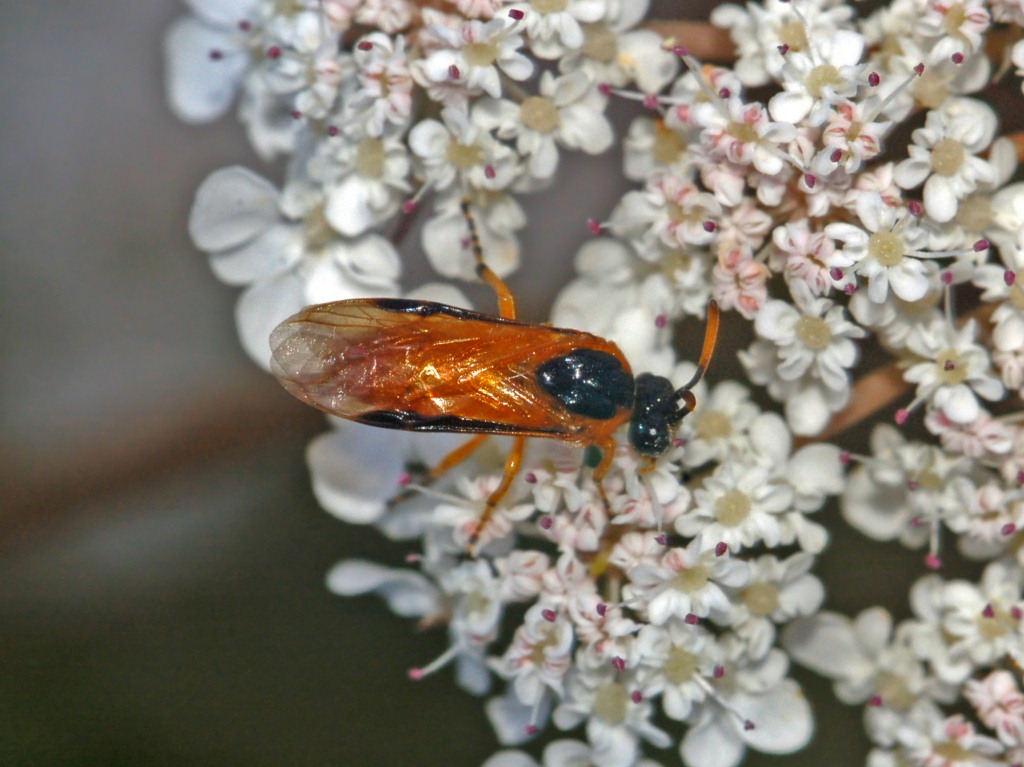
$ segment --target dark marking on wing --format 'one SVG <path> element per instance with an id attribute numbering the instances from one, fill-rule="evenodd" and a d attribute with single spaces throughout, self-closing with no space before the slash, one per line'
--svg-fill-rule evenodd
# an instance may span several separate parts
<path id="1" fill-rule="evenodd" d="M 553 435 L 561 435 L 565 431 L 554 428 L 548 429 L 533 427 L 518 427 L 512 424 L 493 422 L 450 415 L 434 416 L 426 416 L 410 411 L 386 410 L 378 410 L 359 414 L 355 419 L 365 424 L 388 428 L 421 431 L 460 432 L 506 434 L 528 433 L 536 435 L 548 434 Z"/>

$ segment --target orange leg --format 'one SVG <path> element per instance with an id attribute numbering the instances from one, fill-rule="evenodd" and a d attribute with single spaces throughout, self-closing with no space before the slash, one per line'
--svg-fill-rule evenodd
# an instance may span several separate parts
<path id="1" fill-rule="evenodd" d="M 473 453 L 483 445 L 490 435 L 486 434 L 479 434 L 472 437 L 462 444 L 448 453 L 442 460 L 429 471 L 429 479 L 435 480 L 451 469 L 468 459 Z"/>
<path id="2" fill-rule="evenodd" d="M 525 437 L 515 437 L 512 449 L 507 457 L 501 482 L 488 498 L 483 512 L 469 540 L 470 553 L 475 554 L 475 548 L 481 534 L 493 515 L 495 509 L 509 490 L 520 469 L 525 446 Z"/>
<path id="3" fill-rule="evenodd" d="M 499 306 L 499 316 L 505 319 L 516 319 L 515 297 L 505 282 L 484 262 L 482 249 L 475 220 L 470 209 L 470 201 L 467 197 L 461 200 L 461 210 L 466 220 L 469 231 L 471 247 L 476 261 L 476 271 L 481 280 L 487 284 L 496 292 Z"/>
<path id="4" fill-rule="evenodd" d="M 593 478 L 598 487 L 599 493 L 605 507 L 609 514 L 611 513 L 611 507 L 603 483 L 603 479 L 611 465 L 615 455 L 617 445 L 613 438 L 601 443 L 599 447 L 602 451 L 602 457 L 593 473 Z"/>

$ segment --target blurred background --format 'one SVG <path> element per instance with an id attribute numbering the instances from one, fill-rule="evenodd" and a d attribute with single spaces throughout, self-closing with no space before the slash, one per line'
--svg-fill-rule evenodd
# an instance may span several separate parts
<path id="1" fill-rule="evenodd" d="M 312 497 L 303 455 L 308 440 L 326 427 L 320 416 L 291 398 L 242 354 L 233 330 L 234 289 L 218 284 L 186 236 L 186 217 L 196 187 L 213 169 L 239 162 L 270 178 L 280 177 L 251 154 L 233 117 L 206 127 L 186 127 L 171 117 L 163 98 L 161 41 L 168 24 L 185 11 L 178 1 L 83 0 L 74 2 L 0 3 L 0 166 L 6 187 L 0 201 L 0 419 L 0 765 L 417 765 L 480 765 L 497 747 L 481 703 L 458 689 L 447 672 L 413 685 L 404 672 L 437 656 L 447 643 L 443 631 L 421 634 L 373 598 L 342 600 L 326 593 L 323 577 L 333 563 L 353 555 L 398 565 L 405 553 L 371 531 L 343 525 L 319 509 Z M 616 158 L 568 161 L 561 185 L 525 201 L 531 215 L 522 270 L 511 280 L 527 319 L 540 320 L 572 270 L 571 257 L 586 236 L 585 218 L 606 214 L 623 190 Z M 872 550 L 871 567 L 862 566 L 864 550 L 835 543 L 822 560 L 832 608 L 856 611 L 874 601 L 850 574 L 862 571 L 901 595 L 920 566 L 891 547 Z M 836 709 L 826 686 L 803 677 L 816 710 L 831 709 L 828 734 L 792 764 L 859 765 L 865 748 L 857 709 Z M 715 374 L 738 375 L 733 351 L 749 342 L 745 327 L 730 322 Z M 430 278 L 414 236 L 405 241 L 406 288 Z M 685 349 L 692 355 L 700 334 L 695 324 Z M 652 755 L 671 765 L 679 761 L 672 751 Z M 686 16 L 703 18 L 707 8 L 688 7 Z M 663 17 L 675 13 L 675 3 L 662 3 Z"/>

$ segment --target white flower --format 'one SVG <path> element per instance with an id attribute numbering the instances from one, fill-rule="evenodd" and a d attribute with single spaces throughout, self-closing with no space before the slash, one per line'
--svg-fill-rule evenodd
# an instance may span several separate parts
<path id="1" fill-rule="evenodd" d="M 604 0 L 561 0 L 560 2 L 520 3 L 513 5 L 510 10 L 519 10 L 525 15 L 523 20 L 532 54 L 542 59 L 557 59 L 572 50 L 581 48 L 585 41 L 583 25 L 600 21 L 606 15 L 608 3 Z"/>
<path id="2" fill-rule="evenodd" d="M 386 222 L 397 213 L 402 199 L 412 189 L 407 177 L 410 165 L 406 147 L 396 135 L 384 138 L 339 135 L 321 142 L 309 166 L 310 175 L 324 184 L 325 194 L 324 216 L 332 228 L 345 236 L 354 237 Z"/>
<path id="3" fill-rule="evenodd" d="M 846 319 L 844 309 L 825 298 L 816 298 L 805 283 L 798 281 L 789 285 L 796 307 L 784 301 L 770 300 L 757 315 L 755 325 L 758 334 L 778 345 L 780 363 L 777 374 L 784 380 L 794 380 L 806 376 L 816 378 L 832 391 L 846 396 L 849 388 L 849 376 L 846 369 L 852 367 L 857 358 L 857 348 L 852 339 L 862 338 L 867 334 L 863 329 Z M 845 403 L 845 396 L 838 397 L 838 411 Z"/>
<path id="4" fill-rule="evenodd" d="M 359 85 L 347 100 L 343 101 L 343 116 L 338 123 L 346 126 L 355 120 L 362 122 L 370 136 L 382 136 L 387 129 L 404 126 L 411 116 L 413 103 L 413 81 L 405 48 L 405 39 L 401 37 L 392 38 L 377 31 L 366 35 L 353 48 L 353 59 L 357 68 L 356 78 Z"/>
<path id="5" fill-rule="evenodd" d="M 730 457 L 749 449 L 749 430 L 760 410 L 751 400 L 749 389 L 735 381 L 724 380 L 708 391 L 706 383 L 702 381 L 694 391 L 699 407 L 683 421 L 681 435 L 684 441 L 684 466 L 699 467 L 712 460 L 723 461 Z"/>
<path id="6" fill-rule="evenodd" d="M 797 684 L 785 676 L 789 662 L 781 651 L 774 650 L 758 661 L 726 665 L 716 683 L 718 698 L 709 698 L 701 707 L 680 746 L 680 754 L 688 767 L 734 767 L 738 765 L 748 747 L 760 752 L 774 754 L 791 753 L 804 747 L 810 740 L 813 730 L 813 718 L 809 704 Z"/>
<path id="7" fill-rule="evenodd" d="M 950 99 L 939 109 L 933 109 L 928 113 L 925 126 L 914 131 L 912 144 L 908 149 L 910 157 L 896 166 L 895 181 L 905 190 L 924 183 L 924 203 L 927 213 L 938 222 L 948 222 L 956 215 L 959 202 L 980 185 L 993 182 L 996 174 L 991 164 L 977 155 L 988 147 L 995 135 L 997 117 L 990 106 L 972 99 Z"/>
<path id="8" fill-rule="evenodd" d="M 657 565 L 641 565 L 626 573 L 631 583 L 622 591 L 627 604 L 631 607 L 644 610 L 652 625 L 660 626 L 674 618 L 682 621 L 691 615 L 724 623 L 728 622 L 731 604 L 722 587 L 741 588 L 749 582 L 749 573 L 745 562 L 726 556 L 718 556 L 713 549 L 702 549 L 706 545 L 698 534 L 685 548 L 673 548 L 668 550 Z"/>
<path id="9" fill-rule="evenodd" d="M 910 366 L 904 373 L 904 379 L 917 385 L 915 402 L 927 400 L 955 423 L 968 423 L 978 418 L 980 411 L 977 395 L 989 400 L 999 400 L 1005 392 L 1002 382 L 991 373 L 990 359 L 985 349 L 974 341 L 978 331 L 976 321 L 970 320 L 960 329 L 953 328 L 945 320 L 936 320 L 929 325 L 917 328 L 908 335 L 908 349 L 926 360 Z"/>
<path id="10" fill-rule="evenodd" d="M 582 25 L 584 40 L 582 46 L 563 55 L 558 62 L 561 71 L 585 71 L 596 82 L 622 87 L 633 81 L 644 94 L 660 92 L 676 75 L 679 67 L 678 57 L 664 47 L 664 37 L 649 29 L 634 29 L 644 18 L 648 9 L 648 0 L 632 0 L 632 2 L 607 4 L 608 14 L 601 20 Z"/>
<path id="11" fill-rule="evenodd" d="M 666 249 L 708 244 L 715 239 L 715 227 L 707 225 L 722 215 L 722 207 L 713 195 L 703 191 L 688 177 L 665 171 L 656 173 L 648 180 L 644 190 L 626 193 L 612 214 L 610 225 L 616 235 L 635 240 L 641 257 L 656 261 Z"/>
<path id="12" fill-rule="evenodd" d="M 965 581 L 953 581 L 944 585 L 939 598 L 943 615 L 942 628 L 949 638 L 950 650 L 954 657 L 965 656 L 976 665 L 991 665 L 1008 655 L 1017 663 L 1024 655 L 1024 639 L 1021 632 L 1024 615 L 1024 602 L 1021 595 L 1022 573 L 1019 564 L 1009 560 L 997 560 L 986 567 L 979 585 Z"/>
<path id="13" fill-rule="evenodd" d="M 929 284 L 927 266 L 915 256 L 926 255 L 919 251 L 926 243 L 926 233 L 912 222 L 908 212 L 886 205 L 879 193 L 860 195 L 857 202 L 857 214 L 864 228 L 845 223 L 834 223 L 826 226 L 825 231 L 827 235 L 844 243 L 843 247 L 830 257 L 829 266 L 841 269 L 852 266 L 855 273 L 869 279 L 868 294 L 871 300 L 877 303 L 884 301 L 890 287 L 898 298 L 911 302 L 920 300 L 927 292 Z"/>
<path id="14" fill-rule="evenodd" d="M 950 485 L 951 479 L 966 474 L 970 465 L 966 460 L 949 456 L 934 446 L 906 441 L 898 429 L 888 424 L 878 424 L 871 435 L 872 457 L 853 469 L 842 497 L 841 508 L 844 518 L 855 529 L 876 540 L 900 539 L 905 546 L 917 547 L 927 542 L 930 526 L 958 503 Z"/>
<path id="15" fill-rule="evenodd" d="M 420 121 L 409 134 L 409 147 L 421 161 L 423 174 L 428 182 L 441 191 L 454 187 L 458 188 L 465 184 L 477 189 L 500 190 L 511 184 L 519 170 L 515 153 L 475 123 L 466 112 L 448 106 L 441 113 L 442 121 L 430 119 Z"/>
<path id="16" fill-rule="evenodd" d="M 786 51 L 781 80 L 784 90 L 772 97 L 768 105 L 773 119 L 794 124 L 806 119 L 808 125 L 819 126 L 825 122 L 832 106 L 841 100 L 855 95 L 864 66 L 859 63 L 864 50 L 864 39 L 860 34 L 847 30 L 838 30 L 828 38 L 817 38 L 807 51 Z"/>
<path id="17" fill-rule="evenodd" d="M 812 232 L 806 221 L 798 221 L 774 228 L 772 239 L 775 249 L 771 257 L 771 264 L 773 269 L 784 272 L 789 284 L 796 280 L 803 281 L 815 295 L 823 295 L 833 288 L 833 280 L 829 273 L 828 265 L 835 250 L 835 243 L 822 232 Z"/>
<path id="18" fill-rule="evenodd" d="M 819 580 L 808 572 L 816 559 L 811 553 L 801 552 L 781 561 L 773 555 L 763 555 L 752 562 L 749 583 L 736 591 L 730 625 L 747 643 L 748 651 L 752 658 L 765 657 L 775 640 L 775 625 L 790 621 L 799 616 L 811 615 L 818 610 L 825 596 L 824 588 Z"/>
<path id="19" fill-rule="evenodd" d="M 702 533 L 706 541 L 726 543 L 732 553 L 760 542 L 769 547 L 779 546 L 784 536 L 781 521 L 781 513 L 789 509 L 793 499 L 792 488 L 772 481 L 771 471 L 763 467 L 735 460 L 720 465 L 716 470 L 694 494 L 696 506 L 678 518 L 675 529 L 681 534 L 691 536 Z"/>
<path id="20" fill-rule="evenodd" d="M 386 296 L 397 294 L 398 257 L 391 243 L 378 235 L 371 235 L 349 242 L 334 235 L 324 220 L 322 201 L 294 186 L 282 196 L 269 182 L 244 168 L 232 167 L 215 172 L 199 187 L 190 216 L 189 229 L 196 246 L 211 253 L 211 264 L 218 277 L 229 284 L 249 286 L 239 299 L 236 317 L 242 344 L 253 359 L 269 370 L 270 350 L 267 338 L 278 323 L 308 304 L 369 295 Z"/>
<path id="21" fill-rule="evenodd" d="M 758 86 L 767 84 L 771 78 L 779 78 L 785 63 L 785 57 L 779 53 L 779 46 L 786 46 L 787 54 L 810 51 L 811 42 L 830 38 L 840 27 L 846 27 L 855 10 L 849 5 L 837 2 L 800 3 L 796 8 L 785 0 L 767 0 L 763 4 L 749 3 L 744 6 L 725 4 L 714 9 L 711 19 L 715 25 L 729 30 L 737 48 L 738 58 L 735 67 L 736 73 L 746 86 Z"/>
<path id="22" fill-rule="evenodd" d="M 531 96 L 519 104 L 506 100 L 484 100 L 474 109 L 474 119 L 484 130 L 493 131 L 502 139 L 515 139 L 518 152 L 527 158 L 526 171 L 537 180 L 547 180 L 555 173 L 558 163 L 558 145 L 592 154 L 600 154 L 608 149 L 614 138 L 610 124 L 604 115 L 604 101 L 587 75 L 582 72 L 556 77 L 550 72 L 543 72 L 539 82 L 539 94 Z"/>
<path id="23" fill-rule="evenodd" d="M 164 41 L 164 53 L 166 64 L 166 83 L 169 105 L 177 118 L 190 123 L 205 123 L 221 117 L 230 107 L 252 65 L 247 47 L 256 34 L 254 21 L 262 21 L 261 0 L 241 0 L 227 8 L 220 3 L 196 1 L 190 4 L 196 15 L 181 18 L 168 29 Z"/>
<path id="24" fill-rule="evenodd" d="M 772 122 L 764 106 L 757 103 L 745 104 L 737 95 L 727 99 L 697 104 L 693 109 L 694 121 L 702 127 L 701 140 L 711 158 L 725 160 L 740 165 L 751 165 L 763 175 L 772 176 L 781 172 L 785 162 L 781 147 L 796 138 L 796 129 L 792 123 L 778 121 Z"/>
<path id="25" fill-rule="evenodd" d="M 502 94 L 501 73 L 516 81 L 526 80 L 533 73 L 533 63 L 519 51 L 523 44 L 523 37 L 515 32 L 517 23 L 506 18 L 494 18 L 487 22 L 467 21 L 458 30 L 438 24 L 431 27 L 431 33 L 444 47 L 433 50 L 424 59 L 417 61 L 414 71 L 428 88 L 431 83 L 449 83 L 462 86 L 468 96 L 484 92 L 496 99 Z"/>
<path id="26" fill-rule="evenodd" d="M 574 636 L 571 622 L 563 615 L 559 614 L 550 619 L 551 608 L 540 601 L 530 608 L 502 658 L 491 662 L 492 668 L 503 677 L 512 681 L 515 694 L 522 703 L 531 706 L 536 704 L 549 688 L 560 697 L 564 695 L 563 678 L 571 666 Z"/>

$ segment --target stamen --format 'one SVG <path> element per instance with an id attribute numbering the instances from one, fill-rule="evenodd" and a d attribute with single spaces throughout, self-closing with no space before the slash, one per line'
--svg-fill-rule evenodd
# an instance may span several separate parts
<path id="1" fill-rule="evenodd" d="M 407 673 L 408 678 L 414 681 L 418 681 L 442 668 L 455 659 L 458 653 L 458 647 L 455 645 L 450 645 L 440 656 L 430 663 L 423 667 L 410 669 Z"/>
<path id="2" fill-rule="evenodd" d="M 719 692 L 702 676 L 695 676 L 694 679 L 697 685 L 713 700 L 736 719 L 747 731 L 751 730 L 755 728 L 755 724 L 750 720 L 744 717 L 735 706 L 723 698 Z M 716 666 L 714 674 L 716 679 L 721 678 L 724 674 L 724 668 L 719 675 L 720 666 Z"/>

